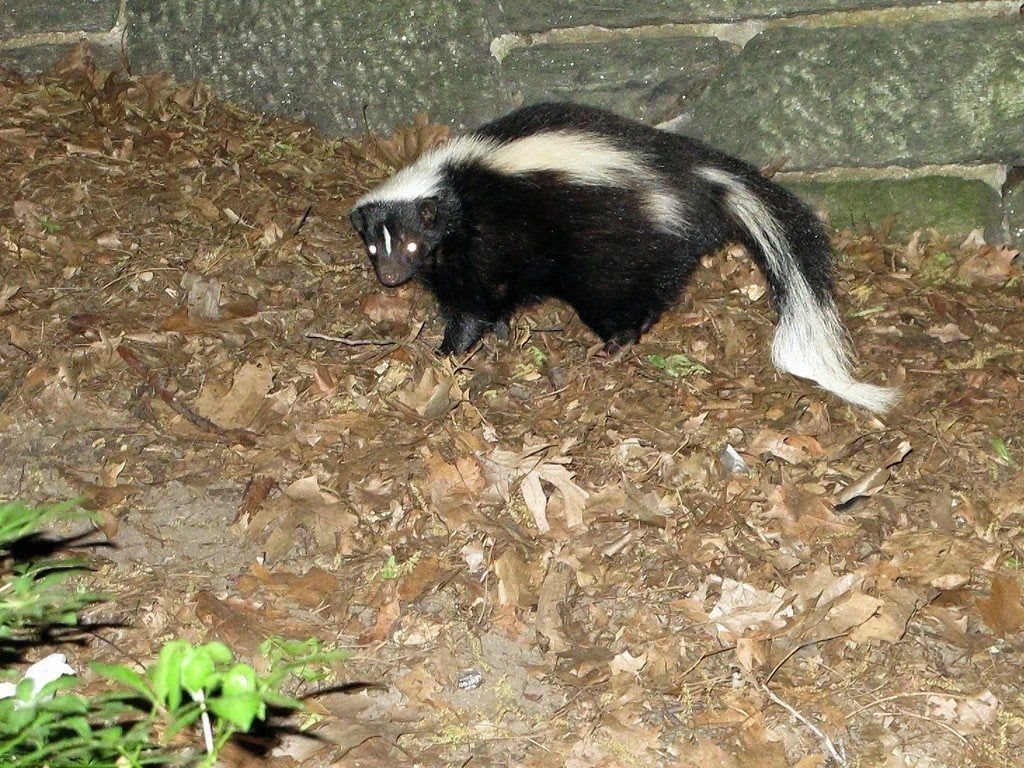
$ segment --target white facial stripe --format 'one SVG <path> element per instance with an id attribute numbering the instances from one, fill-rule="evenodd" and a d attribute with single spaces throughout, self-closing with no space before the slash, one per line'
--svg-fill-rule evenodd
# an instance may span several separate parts
<path id="1" fill-rule="evenodd" d="M 385 247 L 387 255 L 391 255 L 392 251 L 392 245 L 390 232 L 386 226 L 383 227 L 383 232 L 385 240 Z"/>

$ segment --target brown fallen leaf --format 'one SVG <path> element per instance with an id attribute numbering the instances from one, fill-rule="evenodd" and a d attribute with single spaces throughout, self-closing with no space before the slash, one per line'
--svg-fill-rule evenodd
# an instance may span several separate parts
<path id="1" fill-rule="evenodd" d="M 448 414 L 462 396 L 453 376 L 432 367 L 425 367 L 417 383 L 400 391 L 396 396 L 397 403 L 412 412 L 429 421 L 439 420 Z"/>
<path id="2" fill-rule="evenodd" d="M 937 325 L 931 327 L 925 332 L 930 336 L 946 344 L 956 341 L 961 341 L 970 339 L 956 323 L 951 322 L 944 325 Z"/>
<path id="3" fill-rule="evenodd" d="M 993 577 L 990 595 L 977 601 L 976 605 L 986 625 L 998 634 L 1005 635 L 1017 632 L 1024 627 L 1024 607 L 1021 600 L 1021 588 L 1017 579 L 1010 575 L 998 574 Z"/>
<path id="4" fill-rule="evenodd" d="M 200 591 L 196 598 L 196 616 L 226 643 L 237 651 L 259 661 L 261 656 L 258 652 L 259 647 L 269 632 L 261 620 L 257 620 L 253 614 L 218 598 L 208 591 Z"/>
<path id="5" fill-rule="evenodd" d="M 373 323 L 384 323 L 394 325 L 401 325 L 408 321 L 412 313 L 412 305 L 408 300 L 400 296 L 378 293 L 373 293 L 363 298 L 360 302 L 361 309 Z"/>
<path id="6" fill-rule="evenodd" d="M 753 455 L 770 454 L 790 464 L 797 465 L 810 462 L 824 456 L 825 452 L 819 442 L 813 437 L 809 435 L 789 435 L 772 429 L 764 428 L 755 436 L 746 452 Z"/>
<path id="7" fill-rule="evenodd" d="M 565 652 L 572 646 L 564 632 L 562 611 L 569 596 L 572 585 L 574 569 L 570 563 L 560 558 L 552 558 L 546 575 L 542 583 L 539 596 L 535 625 L 541 643 L 549 651 L 557 654 Z"/>
<path id="8" fill-rule="evenodd" d="M 450 127 L 445 125 L 431 124 L 426 114 L 420 113 L 415 115 L 413 123 L 409 125 L 400 124 L 396 126 L 392 137 L 387 139 L 377 136 L 370 136 L 371 147 L 376 157 L 397 170 L 409 165 L 423 153 L 447 140 L 451 132 Z"/>
<path id="9" fill-rule="evenodd" d="M 891 468 L 902 461 L 912 450 L 911 444 L 907 441 L 902 441 L 892 453 L 883 461 L 881 466 L 866 472 L 840 492 L 837 498 L 837 506 L 841 507 L 848 504 L 856 498 L 874 496 L 884 487 L 891 477 Z"/>
<path id="10" fill-rule="evenodd" d="M 378 610 L 374 625 L 356 640 L 358 645 L 368 645 L 384 640 L 391 632 L 401 617 L 401 602 L 396 598 L 385 602 Z"/>
<path id="11" fill-rule="evenodd" d="M 1002 285 L 1011 277 L 1013 260 L 1021 254 L 1019 250 L 1003 246 L 984 246 L 973 255 L 968 257 L 960 266 L 957 272 L 958 276 L 973 283 L 987 285 Z"/>
<path id="12" fill-rule="evenodd" d="M 280 569 L 271 570 L 257 563 L 251 566 L 249 574 L 242 575 L 236 583 L 239 590 L 244 594 L 254 594 L 261 585 L 273 594 L 285 599 L 288 604 L 296 604 L 307 608 L 318 609 L 341 591 L 341 584 L 338 577 L 316 566 L 312 567 L 303 575 Z"/>

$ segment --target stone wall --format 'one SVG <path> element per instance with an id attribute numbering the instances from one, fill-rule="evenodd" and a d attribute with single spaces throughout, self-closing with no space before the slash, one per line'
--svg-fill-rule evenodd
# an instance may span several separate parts
<path id="1" fill-rule="evenodd" d="M 897 233 L 928 226 L 955 236 L 982 225 L 990 236 L 1024 242 L 1024 80 L 1024 9 L 1017 0 L 591 0 L 416 0 L 85 0 L 0 0 L 0 64 L 29 72 L 42 70 L 77 39 L 88 39 L 104 62 L 127 61 L 136 72 L 170 70 L 181 80 L 203 79 L 222 95 L 261 110 L 306 118 L 330 134 L 386 129 L 420 110 L 463 129 L 521 103 L 547 98 L 569 98 L 605 106 L 668 129 L 689 132 L 758 164 L 789 157 L 779 178 L 819 205 L 840 226 L 876 225 L 894 213 Z"/>

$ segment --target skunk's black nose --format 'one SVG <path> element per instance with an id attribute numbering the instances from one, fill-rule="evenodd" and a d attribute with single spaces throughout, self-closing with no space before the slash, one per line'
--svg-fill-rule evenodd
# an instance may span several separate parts
<path id="1" fill-rule="evenodd" d="M 385 262 L 382 260 L 375 265 L 375 270 L 379 281 L 384 285 L 388 287 L 396 287 L 403 284 L 411 279 L 414 273 L 413 265 L 404 263 L 399 261 L 391 261 Z"/>

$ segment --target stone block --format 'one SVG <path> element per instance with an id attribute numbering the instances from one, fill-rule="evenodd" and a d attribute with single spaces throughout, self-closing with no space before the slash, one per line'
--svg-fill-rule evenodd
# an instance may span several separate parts
<path id="1" fill-rule="evenodd" d="M 10 38 L 33 34 L 60 32 L 97 32 L 108 31 L 115 26 L 120 8 L 120 0 L 0 0 L 0 38 Z"/>
<path id="2" fill-rule="evenodd" d="M 935 163 L 1020 162 L 1024 157 L 1024 27 L 1017 18 L 872 27 L 773 30 L 754 37 L 696 102 L 692 117 L 679 128 L 711 142 L 758 165 L 783 154 L 791 157 L 787 169 L 814 169 L 841 166 L 917 165 Z"/>
<path id="3" fill-rule="evenodd" d="M 725 60 L 734 54 L 733 47 L 715 38 L 679 38 L 626 40 L 585 44 L 560 44 L 542 45 L 512 51 L 502 62 L 502 71 L 508 89 L 524 104 L 545 100 L 572 100 L 603 107 L 649 123 L 656 123 L 674 117 L 687 108 L 722 68 Z"/>
<path id="4" fill-rule="evenodd" d="M 510 99 L 497 91 L 497 63 L 489 53 L 491 33 L 484 14 L 485 0 L 424 0 L 412 4 L 398 0 L 355 2 L 348 0 L 133 0 L 129 8 L 130 56 L 135 71 L 170 71 L 180 80 L 202 79 L 221 95 L 258 110 L 308 119 L 327 134 L 355 134 L 367 129 L 383 131 L 423 110 L 433 118 L 463 127 L 477 123 L 508 106 Z"/>
<path id="5" fill-rule="evenodd" d="M 921 5 L 920 0 L 757 0 L 751 2 L 744 0 L 632 0 L 628 3 L 617 0 L 507 0 L 494 6 L 495 26 L 499 32 L 540 32 L 552 29 L 591 25 L 616 28 L 675 23 L 724 22 L 776 18 L 806 13 Z"/>

